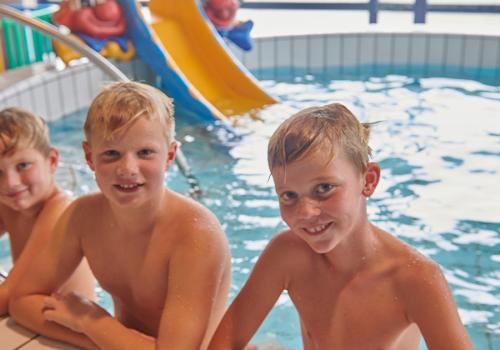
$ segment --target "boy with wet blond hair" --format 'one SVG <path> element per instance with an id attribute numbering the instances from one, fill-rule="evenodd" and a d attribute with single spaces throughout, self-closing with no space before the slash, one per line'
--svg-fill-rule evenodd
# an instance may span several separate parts
<path id="1" fill-rule="evenodd" d="M 0 236 L 8 232 L 10 242 L 11 254 L 14 265 L 8 276 L 0 285 L 0 315 L 5 315 L 8 311 L 8 303 L 14 286 L 27 271 L 29 263 L 42 248 L 51 242 L 53 235 L 53 229 L 55 222 L 69 204 L 71 199 L 55 184 L 54 173 L 57 167 L 59 155 L 57 150 L 50 145 L 48 129 L 43 119 L 21 109 L 12 107 L 0 111 Z M 85 295 L 90 298 L 94 297 L 95 281 L 86 262 L 82 262 L 71 278 L 60 287 L 60 292 L 76 291 Z"/>
<path id="2" fill-rule="evenodd" d="M 126 349 L 205 349 L 223 313 L 230 283 L 230 255 L 228 245 L 220 224 L 212 213 L 198 203 L 166 188 L 164 182 L 165 173 L 174 160 L 177 144 L 174 138 L 174 124 L 172 102 L 162 92 L 150 86 L 133 82 L 113 83 L 103 90 L 91 104 L 84 127 L 86 138 L 83 147 L 88 165 L 92 169 L 101 192 L 78 198 L 65 213 L 55 230 L 55 242 L 39 256 L 29 274 L 19 285 L 10 306 L 15 319 L 29 328 L 48 336 L 89 349 L 121 350 Z M 73 270 L 79 260 L 85 256 L 88 260 L 91 268 L 101 286 L 112 296 L 115 312 L 113 317 L 97 305 L 74 294 L 49 296 L 59 282 Z"/>
<path id="3" fill-rule="evenodd" d="M 137 83 L 117 83 L 109 86 L 93 100 L 88 112 L 84 127 L 85 136 L 88 141 L 94 131 L 101 128 L 105 139 L 111 139 L 140 119 L 155 120 L 159 125 L 164 135 L 166 142 L 169 147 L 176 147 L 175 134 L 175 123 L 173 107 L 173 103 L 170 98 L 155 88 L 149 85 Z"/>
<path id="4" fill-rule="evenodd" d="M 284 122 L 271 137 L 268 148 L 268 161 L 278 197 L 281 215 L 289 228 L 275 236 L 263 251 L 248 280 L 226 313 L 209 347 L 210 350 L 243 349 L 283 291 L 287 291 L 299 314 L 304 350 L 335 349 L 394 349 L 417 350 L 422 334 L 429 349 L 472 349 L 472 345 L 459 317 L 456 306 L 445 279 L 437 265 L 401 241 L 369 222 L 367 215 L 367 200 L 374 192 L 380 177 L 380 167 L 375 163 L 369 162 L 370 150 L 368 143 L 370 124 L 361 124 L 347 108 L 340 104 L 305 109 Z"/>

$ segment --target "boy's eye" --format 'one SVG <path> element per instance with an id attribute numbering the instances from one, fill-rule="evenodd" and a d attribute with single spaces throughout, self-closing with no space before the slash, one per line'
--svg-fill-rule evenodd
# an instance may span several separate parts
<path id="1" fill-rule="evenodd" d="M 118 151 L 114 150 L 107 150 L 102 153 L 102 155 L 106 158 L 115 158 L 119 157 L 120 153 Z"/>
<path id="2" fill-rule="evenodd" d="M 31 164 L 32 163 L 26 162 L 21 162 L 16 165 L 16 169 L 19 171 L 21 171 L 29 168 Z"/>
<path id="3" fill-rule="evenodd" d="M 289 202 L 295 200 L 297 198 L 297 194 L 293 192 L 289 191 L 285 192 L 284 192 L 280 195 L 280 199 L 286 202 Z"/>
<path id="4" fill-rule="evenodd" d="M 319 184 L 316 188 L 315 190 L 316 194 L 320 195 L 324 195 L 329 193 L 330 191 L 334 189 L 335 186 L 331 184 L 325 183 L 323 184 Z"/>
<path id="5" fill-rule="evenodd" d="M 150 156 L 155 153 L 155 151 L 151 149 L 143 149 L 139 151 L 138 154 L 141 157 L 146 157 Z"/>

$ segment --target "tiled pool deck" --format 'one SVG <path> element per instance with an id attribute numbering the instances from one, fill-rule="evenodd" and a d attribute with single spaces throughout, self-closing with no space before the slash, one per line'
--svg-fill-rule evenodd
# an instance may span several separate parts
<path id="1" fill-rule="evenodd" d="M 28 350 L 46 350 L 50 349 L 67 350 L 77 350 L 78 348 L 56 341 L 42 337 L 18 325 L 10 318 L 0 318 L 0 340 L 1 338 L 0 348 L 4 350 L 15 350 L 19 349 Z"/>

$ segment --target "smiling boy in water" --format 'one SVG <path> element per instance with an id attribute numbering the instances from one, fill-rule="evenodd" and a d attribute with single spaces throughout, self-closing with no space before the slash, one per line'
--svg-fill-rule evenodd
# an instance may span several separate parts
<path id="1" fill-rule="evenodd" d="M 338 103 L 325 106 L 307 109 L 296 114 L 281 124 L 270 139 L 268 150 L 268 161 L 278 197 L 281 215 L 289 228 L 275 236 L 264 250 L 246 283 L 226 313 L 209 346 L 209 350 L 243 349 L 260 325 L 283 291 L 287 291 L 299 314 L 304 350 L 342 349 L 394 349 L 417 350 L 421 334 L 430 349 L 472 349 L 472 345 L 459 317 L 456 306 L 445 279 L 436 264 L 393 236 L 370 223 L 367 216 L 367 200 L 374 192 L 380 179 L 380 167 L 375 163 L 369 162 L 370 150 L 368 143 L 370 125 L 360 123 L 348 109 Z"/>
<path id="2" fill-rule="evenodd" d="M 86 138 L 83 147 L 88 165 L 93 170 L 101 192 L 79 198 L 66 211 L 56 228 L 54 244 L 44 251 L 15 291 L 14 299 L 10 306 L 12 314 L 17 321 L 29 328 L 48 336 L 90 349 L 156 349 L 197 350 L 205 348 L 223 314 L 230 281 L 230 255 L 228 245 L 220 224 L 211 212 L 196 202 L 172 191 L 164 186 L 165 173 L 174 160 L 177 148 L 174 133 L 173 107 L 170 99 L 153 87 L 138 83 L 112 83 L 92 101 L 84 127 Z M 114 317 L 94 303 L 73 294 L 48 296 L 55 290 L 55 286 L 70 273 L 85 255 L 101 287 L 112 295 L 115 312 Z"/>
<path id="3" fill-rule="evenodd" d="M 11 254 L 14 265 L 8 276 L 0 285 L 0 315 L 5 315 L 8 311 L 8 304 L 14 286 L 27 271 L 29 263 L 42 248 L 52 241 L 54 224 L 70 202 L 70 198 L 54 182 L 54 173 L 58 164 L 59 154 L 57 150 L 50 145 L 48 129 L 43 119 L 21 109 L 12 107 L 0 111 L 0 236 L 8 232 L 10 242 Z M 76 291 L 90 298 L 94 298 L 95 281 L 87 263 L 83 261 L 70 279 L 65 282 L 60 288 L 60 292 Z"/>

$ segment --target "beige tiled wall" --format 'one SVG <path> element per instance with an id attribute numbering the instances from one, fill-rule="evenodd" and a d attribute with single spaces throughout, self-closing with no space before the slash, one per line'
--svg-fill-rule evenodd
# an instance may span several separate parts
<path id="1" fill-rule="evenodd" d="M 259 78 L 264 77 L 259 73 L 267 69 L 275 75 L 278 67 L 282 68 L 282 74 L 294 74 L 295 70 L 328 73 L 342 72 L 348 67 L 360 72 L 359 67 L 374 66 L 384 66 L 374 72 L 378 74 L 393 74 L 392 66 L 407 67 L 406 74 L 412 74 L 417 71 L 411 67 L 430 65 L 425 70 L 426 74 L 436 76 L 453 72 L 472 72 L 473 78 L 480 79 L 485 77 L 488 70 L 494 69 L 496 73 L 494 84 L 500 84 L 500 36 L 464 35 L 420 33 L 386 33 L 368 32 L 355 33 L 291 36 L 255 39 L 253 51 L 244 52 L 229 43 L 234 56 L 238 59 Z M 108 79 L 102 71 L 89 63 L 61 70 L 50 69 L 34 70 L 35 74 L 21 80 L 16 80 L 9 84 L 2 80 L 0 94 L 0 108 L 11 106 L 20 106 L 43 116 L 49 120 L 53 120 L 86 107 Z M 139 61 L 135 61 L 117 64 L 119 68 L 132 78 L 152 83 L 156 80 L 151 70 Z"/>
<path id="2" fill-rule="evenodd" d="M 249 53 L 244 53 L 233 45 L 229 45 L 249 70 L 263 70 L 279 66 L 291 65 L 297 68 L 314 68 L 342 66 L 351 66 L 371 64 L 378 65 L 428 65 L 445 66 L 449 65 L 467 68 L 480 68 L 485 66 L 498 69 L 500 64 L 500 36 L 465 35 L 455 34 L 415 33 L 385 33 L 368 32 L 364 33 L 349 33 L 322 35 L 264 38 L 255 41 L 255 49 Z"/>

